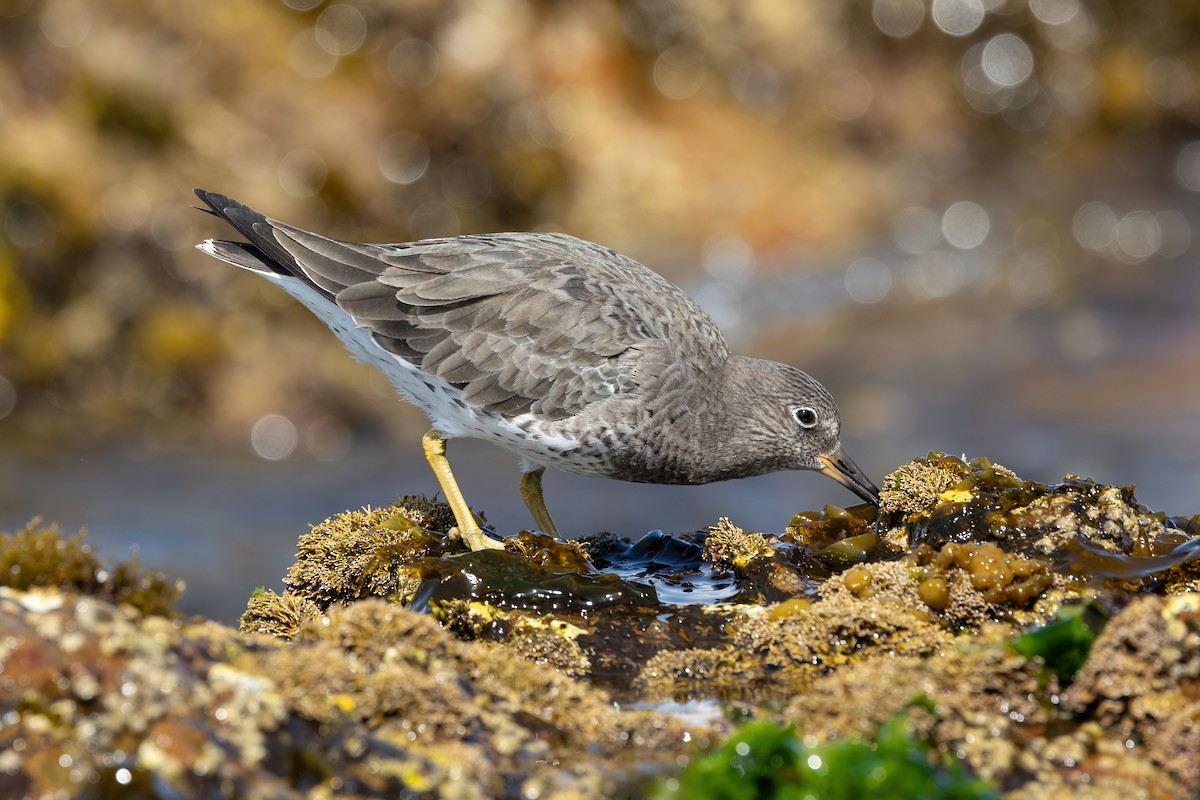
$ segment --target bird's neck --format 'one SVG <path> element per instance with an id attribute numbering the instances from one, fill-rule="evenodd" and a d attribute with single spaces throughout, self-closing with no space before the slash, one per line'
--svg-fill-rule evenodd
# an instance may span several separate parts
<path id="1" fill-rule="evenodd" d="M 675 394 L 671 405 L 660 410 L 661 420 L 654 427 L 649 449 L 660 473 L 657 482 L 700 484 L 761 474 L 782 468 L 772 460 L 772 454 L 751 445 L 756 439 L 769 439 L 756 430 L 755 416 L 747 406 L 747 389 L 755 386 L 754 367 L 759 361 L 732 354 L 720 367 L 708 371 L 693 382 L 692 390 Z"/>

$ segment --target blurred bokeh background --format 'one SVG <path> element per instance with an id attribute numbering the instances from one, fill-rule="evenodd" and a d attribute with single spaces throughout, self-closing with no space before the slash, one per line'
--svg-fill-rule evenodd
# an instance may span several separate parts
<path id="1" fill-rule="evenodd" d="M 930 448 L 991 457 L 1027 477 L 1050 482 L 1069 472 L 1138 487 L 1143 503 L 1172 514 L 1200 512 L 1200 270 L 1200 7 L 1192 0 L 573 0 L 128 1 L 4 0 L 0 20 L 0 530 L 19 528 L 35 514 L 90 532 L 102 555 L 125 557 L 129 548 L 189 581 L 184 608 L 232 618 L 253 586 L 278 581 L 306 524 L 343 509 L 437 488 L 416 443 L 427 423 L 283 292 L 191 249 L 200 239 L 229 233 L 192 207 L 195 185 L 229 194 L 275 217 L 342 238 L 387 241 L 495 230 L 564 230 L 639 258 L 682 286 L 714 315 L 738 351 L 791 362 L 818 376 L 841 401 L 849 451 L 875 478 Z M 853 498 L 820 476 L 787 474 L 702 488 L 645 487 L 562 475 L 547 476 L 548 503 L 565 531 L 692 530 L 727 514 L 744 526 L 778 532 L 794 511 Z M 483 444 L 454 444 L 450 455 L 469 499 L 506 533 L 528 525 L 510 457 Z"/>

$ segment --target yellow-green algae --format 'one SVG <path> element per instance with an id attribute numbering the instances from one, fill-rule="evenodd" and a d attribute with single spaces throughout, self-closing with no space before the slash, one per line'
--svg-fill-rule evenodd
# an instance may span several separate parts
<path id="1" fill-rule="evenodd" d="M 735 525 L 727 517 L 722 517 L 715 526 L 711 527 L 704 543 L 703 558 L 720 567 L 744 570 L 755 560 L 773 558 L 774 550 L 762 534 L 752 532 L 748 533 Z"/>
<path id="2" fill-rule="evenodd" d="M 322 615 L 322 609 L 306 597 L 295 594 L 287 593 L 280 595 L 272 590 L 263 590 L 253 594 L 248 602 L 247 609 L 240 618 L 240 630 L 249 633 L 258 633 L 272 636 L 285 640 L 291 640 L 305 624 Z"/>
<path id="3" fill-rule="evenodd" d="M 403 597 L 412 593 L 422 579 L 415 565 L 424 557 L 442 555 L 455 545 L 432 530 L 453 520 L 452 514 L 447 518 L 448 506 L 432 502 L 422 497 L 405 497 L 392 506 L 347 511 L 324 520 L 299 538 L 296 561 L 283 579 L 288 593 L 307 598 L 323 609 L 334 603 L 344 604 L 369 597 Z"/>
<path id="4" fill-rule="evenodd" d="M 587 655 L 577 641 L 587 630 L 567 620 L 525 611 L 505 610 L 481 602 L 462 600 L 451 600 L 434 604 L 431 610 L 435 619 L 461 639 L 474 639 L 502 643 L 520 657 L 538 663 L 547 664 L 568 675 L 577 676 L 585 675 L 591 665 Z"/>

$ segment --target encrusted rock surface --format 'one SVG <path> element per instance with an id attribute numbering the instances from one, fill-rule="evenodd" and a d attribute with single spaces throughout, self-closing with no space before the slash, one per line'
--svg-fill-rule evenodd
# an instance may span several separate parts
<path id="1" fill-rule="evenodd" d="M 882 506 L 797 515 L 781 536 L 744 531 L 725 518 L 699 537 L 652 535 L 635 544 L 604 535 L 566 544 L 533 533 L 511 537 L 506 551 L 467 554 L 440 532 L 450 521 L 442 505 L 407 497 L 393 507 L 338 514 L 302 536 L 282 594 L 264 589 L 250 598 L 239 632 L 209 621 L 180 619 L 169 609 L 178 587 L 131 564 L 105 570 L 83 542 L 35 525 L 0 542 L 0 715 L 0 797 L 642 797 L 705 781 L 665 781 L 735 730 L 714 702 L 728 702 L 756 717 L 794 726 L 805 747 L 871 737 L 903 720 L 913 739 L 988 782 L 971 797 L 1196 797 L 1200 783 L 1200 600 L 1195 580 L 1200 518 L 1169 518 L 1138 505 L 1132 491 L 1071 478 L 1056 487 L 1024 481 L 1002 467 L 930 453 L 887 477 Z"/>

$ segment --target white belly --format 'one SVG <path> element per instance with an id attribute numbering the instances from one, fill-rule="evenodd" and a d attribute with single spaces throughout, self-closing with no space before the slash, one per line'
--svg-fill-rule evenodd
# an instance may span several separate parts
<path id="1" fill-rule="evenodd" d="M 440 378 L 428 374 L 377 344 L 370 331 L 355 324 L 353 318 L 338 306 L 299 278 L 259 272 L 261 276 L 288 292 L 326 324 L 357 360 L 380 370 L 404 398 L 426 412 L 434 428 L 447 438 L 478 438 L 493 442 L 524 459 L 526 471 L 541 465 L 588 475 L 607 475 L 607 460 L 599 448 L 581 445 L 576 440 L 548 432 L 545 425 L 528 413 L 509 419 L 488 411 L 473 408 L 462 402 L 460 390 Z"/>

